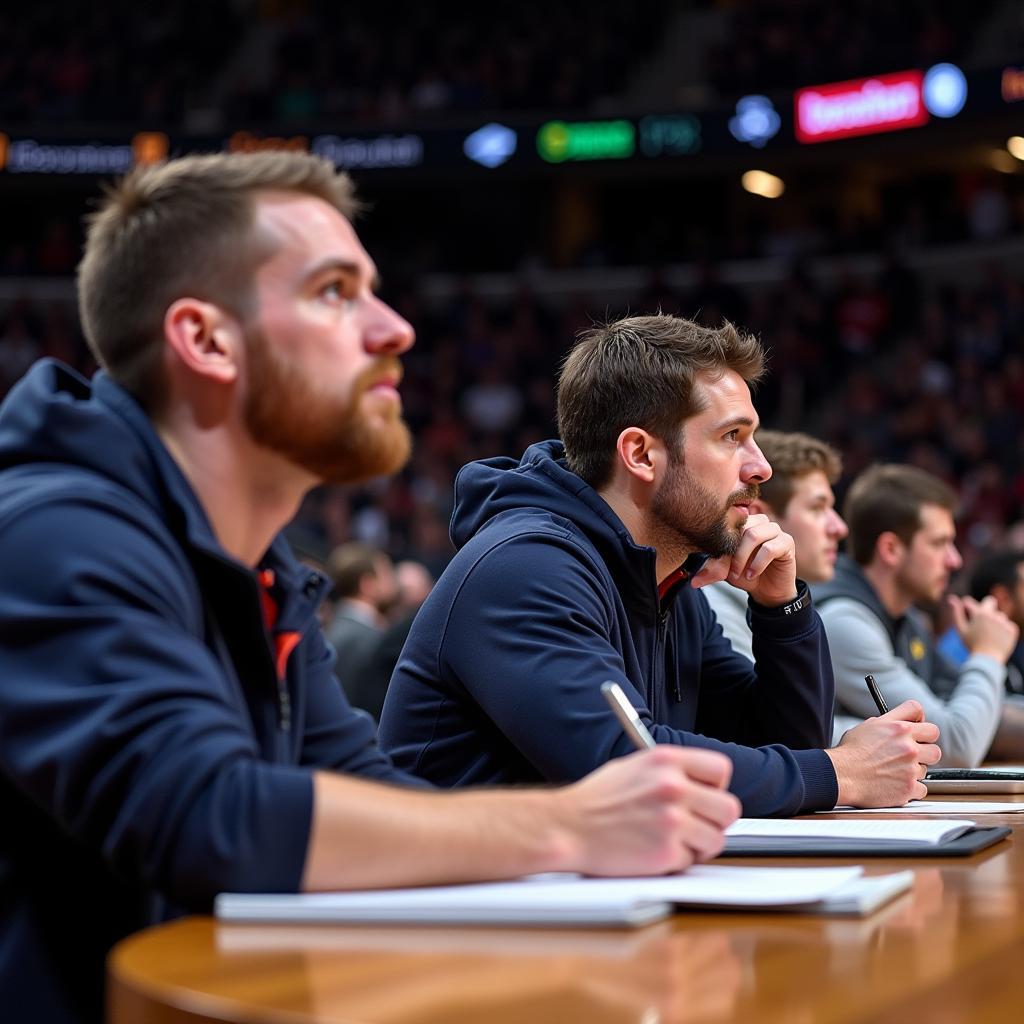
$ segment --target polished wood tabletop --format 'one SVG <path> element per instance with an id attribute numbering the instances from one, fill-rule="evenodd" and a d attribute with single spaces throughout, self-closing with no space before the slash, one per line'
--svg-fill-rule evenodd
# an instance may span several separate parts
<path id="1" fill-rule="evenodd" d="M 152 928 L 120 943 L 109 962 L 108 1017 L 111 1024 L 177 1024 L 181 1022 L 400 1024 L 567 1024 L 658 1024 L 723 1021 L 763 1024 L 840 1024 L 869 1021 L 920 1024 L 1007 1022 L 1024 1020 L 1024 815 L 986 815 L 982 823 L 1012 826 L 1012 838 L 968 858 L 904 858 L 867 861 L 868 873 L 914 868 L 914 890 L 868 917 L 860 919 L 773 913 L 686 913 L 640 930 L 586 930 L 297 926 L 219 924 L 211 918 L 191 918 Z M 731 860 L 727 863 L 829 865 L 852 861 L 850 859 Z"/>

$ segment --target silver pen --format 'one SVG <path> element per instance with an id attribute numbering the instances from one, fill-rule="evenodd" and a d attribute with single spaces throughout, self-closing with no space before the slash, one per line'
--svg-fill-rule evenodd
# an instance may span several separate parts
<path id="1" fill-rule="evenodd" d="M 639 717 L 636 710 L 627 698 L 619 685 L 613 681 L 605 681 L 601 686 L 601 691 L 620 723 L 627 736 L 639 750 L 656 747 L 656 742 Z"/>

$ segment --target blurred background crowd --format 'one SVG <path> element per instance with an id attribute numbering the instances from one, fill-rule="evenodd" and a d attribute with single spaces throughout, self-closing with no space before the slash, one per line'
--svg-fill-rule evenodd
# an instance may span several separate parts
<path id="1" fill-rule="evenodd" d="M 947 136 L 776 157 L 786 192 L 776 200 L 742 191 L 739 173 L 767 157 L 712 158 L 679 171 L 578 165 L 557 175 L 481 177 L 354 175 L 371 208 L 359 230 L 383 272 L 384 295 L 418 330 L 401 393 L 417 445 L 410 466 L 394 480 L 313 492 L 292 530 L 297 548 L 323 563 L 340 543 L 354 538 L 438 574 L 452 554 L 447 534 L 454 474 L 469 459 L 519 454 L 532 442 L 553 435 L 553 378 L 577 331 L 614 316 L 660 309 L 717 325 L 724 317 L 762 336 L 772 369 L 756 400 L 765 425 L 811 432 L 835 443 L 846 459 L 839 494 L 855 474 L 876 459 L 914 463 L 952 482 L 961 494 L 960 540 L 968 556 L 995 544 L 1024 542 L 1024 163 L 1005 149 L 1002 125 L 970 139 Z M 582 0 L 536 7 L 495 0 L 485 6 L 389 3 L 354 8 L 325 1 L 169 0 L 155 13 L 123 0 L 85 6 L 61 1 L 0 13 L 0 131 L 87 137 L 100 130 L 278 134 L 433 125 L 458 127 L 516 115 L 612 117 L 646 110 L 735 104 L 746 93 L 778 99 L 778 90 L 953 61 L 968 70 L 1023 58 L 1020 4 L 998 0 L 817 3 L 802 0 L 673 3 L 643 0 L 598 14 Z M 77 324 L 73 286 L 84 212 L 100 178 L 0 175 L 0 395 L 41 355 L 93 370 Z"/>

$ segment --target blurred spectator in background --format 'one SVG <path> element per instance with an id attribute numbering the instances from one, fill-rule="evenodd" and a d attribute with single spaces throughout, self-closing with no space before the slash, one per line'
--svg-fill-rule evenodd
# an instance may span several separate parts
<path id="1" fill-rule="evenodd" d="M 832 486 L 839 478 L 841 467 L 840 455 L 825 443 L 806 434 L 759 430 L 755 439 L 772 470 L 771 477 L 760 484 L 760 497 L 750 503 L 750 514 L 764 513 L 794 539 L 797 577 L 809 584 L 823 583 L 833 579 L 839 544 L 848 534 L 846 524 L 834 508 L 835 501 Z M 748 602 L 746 592 L 723 580 L 704 588 L 704 594 L 733 649 L 753 661 L 752 634 L 747 618 Z"/>
<path id="2" fill-rule="evenodd" d="M 375 720 L 379 721 L 390 680 L 418 610 L 433 589 L 434 579 L 427 567 L 413 560 L 404 560 L 396 564 L 395 571 L 399 596 L 391 615 L 392 621 L 379 636 L 372 652 L 354 687 L 356 705 L 369 712 Z"/>
<path id="3" fill-rule="evenodd" d="M 408 559 L 395 564 L 395 573 L 398 589 L 398 599 L 392 614 L 393 621 L 398 622 L 413 615 L 426 599 L 434 585 L 434 580 L 427 567 L 414 560 Z"/>
<path id="4" fill-rule="evenodd" d="M 18 380 L 41 354 L 39 343 L 34 332 L 30 330 L 27 317 L 19 310 L 9 316 L 0 333 L 0 392 L 4 392 Z"/>
<path id="5" fill-rule="evenodd" d="M 335 604 L 334 616 L 326 631 L 327 637 L 337 653 L 336 673 L 351 704 L 357 707 L 365 707 L 361 694 L 362 684 L 391 610 L 400 597 L 393 564 L 389 556 L 378 548 L 357 541 L 341 545 L 332 551 L 327 562 L 328 573 L 334 584 Z"/>
<path id="6" fill-rule="evenodd" d="M 990 595 L 1002 613 L 1006 615 L 1024 632 L 1024 551 L 1019 549 L 993 553 L 982 558 L 976 565 L 971 576 L 971 596 L 980 601 Z M 1007 664 L 1007 691 L 1024 697 L 1024 641 L 1019 640 Z"/>
<path id="7" fill-rule="evenodd" d="M 833 580 L 814 589 L 815 600 L 826 629 L 836 680 L 837 711 L 859 720 L 878 713 L 863 678 L 872 673 L 889 705 L 914 698 L 924 707 L 927 719 L 938 726 L 945 767 L 976 767 L 992 751 L 1012 757 L 1024 757 L 1024 710 L 1003 703 L 1006 665 L 1020 632 L 990 597 L 979 602 L 970 597 L 948 597 L 954 621 L 970 655 L 957 670 L 937 651 L 929 624 L 915 605 L 936 606 L 946 594 L 951 575 L 963 565 L 955 543 L 954 511 L 957 496 L 943 481 L 916 467 L 877 464 L 860 475 L 852 485 L 843 510 L 849 529 L 849 557 L 840 560 Z M 947 700 L 935 692 L 950 675 L 954 684 Z M 853 723 L 837 721 L 836 731 Z"/>
<path id="8" fill-rule="evenodd" d="M 984 554 L 975 565 L 970 575 L 969 591 L 977 602 L 991 596 L 1000 611 L 1004 614 L 1024 633 L 1024 549 L 1001 549 Z M 1008 694 L 1024 701 L 1024 640 L 1019 640 L 1007 663 L 1006 689 Z M 944 635 L 940 644 L 944 654 L 959 665 L 970 653 L 954 628 Z"/>
<path id="9" fill-rule="evenodd" d="M 721 5 L 725 22 L 722 44 L 709 55 L 709 76 L 720 93 L 730 96 L 752 91 L 768 91 L 875 74 L 906 66 L 927 66 L 941 60 L 955 59 L 966 50 L 994 4 L 994 0 L 981 0 L 969 6 L 955 0 L 933 0 L 895 4 L 884 0 L 850 0 L 842 5 L 812 6 L 799 0 L 760 0 L 756 2 Z"/>

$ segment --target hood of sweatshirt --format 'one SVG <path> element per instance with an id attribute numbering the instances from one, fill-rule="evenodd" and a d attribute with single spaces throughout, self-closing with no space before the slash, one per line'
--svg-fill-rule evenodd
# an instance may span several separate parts
<path id="1" fill-rule="evenodd" d="M 531 445 L 519 460 L 501 456 L 464 465 L 456 478 L 454 506 L 449 534 L 457 549 L 479 534 L 496 529 L 521 529 L 528 517 L 566 521 L 585 534 L 607 566 L 622 597 L 658 604 L 655 548 L 637 544 L 615 512 L 593 488 L 568 468 L 561 441 L 550 440 Z M 692 554 L 685 565 L 690 574 L 698 571 L 706 556 Z"/>

